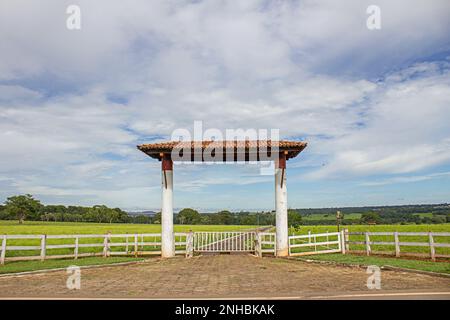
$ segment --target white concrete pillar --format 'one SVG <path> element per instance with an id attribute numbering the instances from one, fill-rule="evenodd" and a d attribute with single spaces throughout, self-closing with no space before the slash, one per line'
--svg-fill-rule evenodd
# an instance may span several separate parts
<path id="1" fill-rule="evenodd" d="M 162 235 L 161 244 L 161 256 L 164 258 L 174 257 L 175 255 L 174 235 L 173 226 L 173 164 L 171 158 L 168 156 L 164 155 L 162 161 L 162 198 L 161 221 L 161 230 Z"/>
<path id="2" fill-rule="evenodd" d="M 276 217 L 276 255 L 281 257 L 288 256 L 288 224 L 287 201 L 286 174 L 286 157 L 284 153 L 280 154 L 280 158 L 276 161 L 275 184 L 275 195 Z"/>

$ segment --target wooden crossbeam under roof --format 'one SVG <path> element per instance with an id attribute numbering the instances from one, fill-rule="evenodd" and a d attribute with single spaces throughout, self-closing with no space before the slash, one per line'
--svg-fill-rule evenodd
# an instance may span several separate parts
<path id="1" fill-rule="evenodd" d="M 203 156 L 198 156 L 206 153 L 215 156 L 215 152 L 222 153 L 223 157 L 216 157 L 215 161 L 256 161 L 264 160 L 271 156 L 272 151 L 283 152 L 286 156 L 286 160 L 296 157 L 307 146 L 307 142 L 301 141 L 289 141 L 283 140 L 279 141 L 263 140 L 226 140 L 224 141 L 169 141 L 157 143 L 137 145 L 137 148 L 151 157 L 155 159 L 161 160 L 164 155 L 170 155 L 175 148 L 175 152 L 185 151 L 189 151 L 191 155 L 191 161 L 206 161 Z M 234 156 L 230 157 L 231 151 Z M 263 158 L 260 158 L 261 153 Z"/>

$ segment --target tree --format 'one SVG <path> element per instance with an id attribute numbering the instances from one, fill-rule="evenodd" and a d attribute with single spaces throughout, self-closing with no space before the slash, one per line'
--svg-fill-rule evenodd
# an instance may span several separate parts
<path id="1" fill-rule="evenodd" d="M 29 216 L 38 217 L 39 212 L 42 206 L 39 200 L 34 199 L 32 195 L 28 194 L 24 195 L 14 196 L 8 198 L 5 202 L 5 211 L 9 214 L 15 216 L 18 220 L 21 225 L 28 215 Z"/>
<path id="2" fill-rule="evenodd" d="M 110 209 L 104 205 L 97 205 L 89 209 L 88 213 L 90 217 L 90 218 L 99 223 L 101 223 L 108 220 L 108 213 Z"/>
<path id="3" fill-rule="evenodd" d="M 218 224 L 225 225 L 229 225 L 233 224 L 233 220 L 234 220 L 233 214 L 230 211 L 224 210 L 222 211 L 221 211 L 216 214 L 215 215 L 213 220 Z"/>
<path id="4" fill-rule="evenodd" d="M 207 225 L 212 224 L 210 215 L 208 214 L 202 214 L 201 216 L 201 220 L 200 224 Z"/>
<path id="5" fill-rule="evenodd" d="M 128 214 L 124 211 L 119 208 L 114 208 L 113 210 L 117 212 L 118 216 L 116 222 L 129 222 L 129 218 L 130 218 Z"/>
<path id="6" fill-rule="evenodd" d="M 155 214 L 152 220 L 152 223 L 155 224 L 160 224 L 161 222 L 161 212 L 159 212 Z"/>
<path id="7" fill-rule="evenodd" d="M 380 216 L 378 213 L 374 212 L 366 212 L 368 213 L 363 213 L 361 217 L 361 221 L 362 223 L 371 224 L 376 224 L 380 222 L 381 220 Z"/>
<path id="8" fill-rule="evenodd" d="M 178 223 L 183 224 L 199 224 L 201 220 L 201 216 L 199 212 L 193 209 L 189 208 L 184 208 L 186 209 L 183 209 L 178 213 L 177 218 Z"/>
<path id="9" fill-rule="evenodd" d="M 106 219 L 109 223 L 116 222 L 120 217 L 120 213 L 117 211 L 113 209 L 108 208 L 106 212 L 105 211 Z"/>
<path id="10" fill-rule="evenodd" d="M 446 217 L 444 216 L 436 215 L 432 217 L 432 223 L 439 224 L 446 223 Z"/>
<path id="11" fill-rule="evenodd" d="M 298 226 L 302 224 L 302 220 L 301 216 L 296 210 L 288 209 L 288 225 L 291 227 L 297 228 Z"/>
<path id="12" fill-rule="evenodd" d="M 153 223 L 151 218 L 150 216 L 141 214 L 133 217 L 133 223 L 146 224 L 148 224 Z"/>
<path id="13" fill-rule="evenodd" d="M 0 205 L 0 220 L 6 220 L 10 218 L 9 215 L 4 208 L 4 206 L 2 205 Z"/>

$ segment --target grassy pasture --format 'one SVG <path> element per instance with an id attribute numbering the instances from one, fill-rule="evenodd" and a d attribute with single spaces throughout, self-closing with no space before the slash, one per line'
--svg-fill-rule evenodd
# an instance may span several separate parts
<path id="1" fill-rule="evenodd" d="M 108 232 L 118 234 L 133 233 L 161 233 L 161 224 L 142 224 L 94 223 L 72 222 L 52 222 L 26 221 L 22 224 L 12 220 L 0 220 L 0 235 L 7 234 L 94 234 L 104 234 Z M 235 231 L 255 228 L 257 226 L 229 225 L 174 225 L 174 232 L 204 231 Z"/>
<path id="2" fill-rule="evenodd" d="M 355 255 L 350 254 L 348 255 L 337 254 L 326 254 L 318 255 L 304 256 L 298 259 L 309 259 L 319 261 L 331 261 L 339 263 L 356 265 L 376 265 L 380 267 L 384 266 L 388 266 L 434 272 L 445 273 L 450 274 L 450 263 L 444 262 L 437 262 L 418 260 L 406 259 L 390 257 Z"/>

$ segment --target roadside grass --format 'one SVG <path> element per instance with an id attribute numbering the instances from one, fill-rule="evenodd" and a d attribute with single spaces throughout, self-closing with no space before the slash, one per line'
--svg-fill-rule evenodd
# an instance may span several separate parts
<path id="1" fill-rule="evenodd" d="M 299 260 L 309 259 L 319 261 L 331 261 L 339 263 L 347 264 L 370 265 L 376 265 L 380 267 L 385 266 L 390 266 L 409 269 L 442 273 L 450 274 L 450 262 L 436 262 L 412 259 L 393 258 L 389 257 L 372 256 L 368 256 L 349 254 L 344 255 L 339 253 L 335 254 L 326 254 L 306 256 L 302 256 Z"/>
<path id="2" fill-rule="evenodd" d="M 104 265 L 112 264 L 116 263 L 138 261 L 143 261 L 145 258 L 125 257 L 110 257 L 106 258 L 100 257 L 87 257 L 85 258 L 81 258 L 76 260 L 72 259 L 56 259 L 41 261 L 21 261 L 5 262 L 5 264 L 0 266 L 0 274 L 14 273 L 31 271 L 42 270 L 54 269 L 59 268 L 66 268 L 70 266 L 75 266 Z"/>

